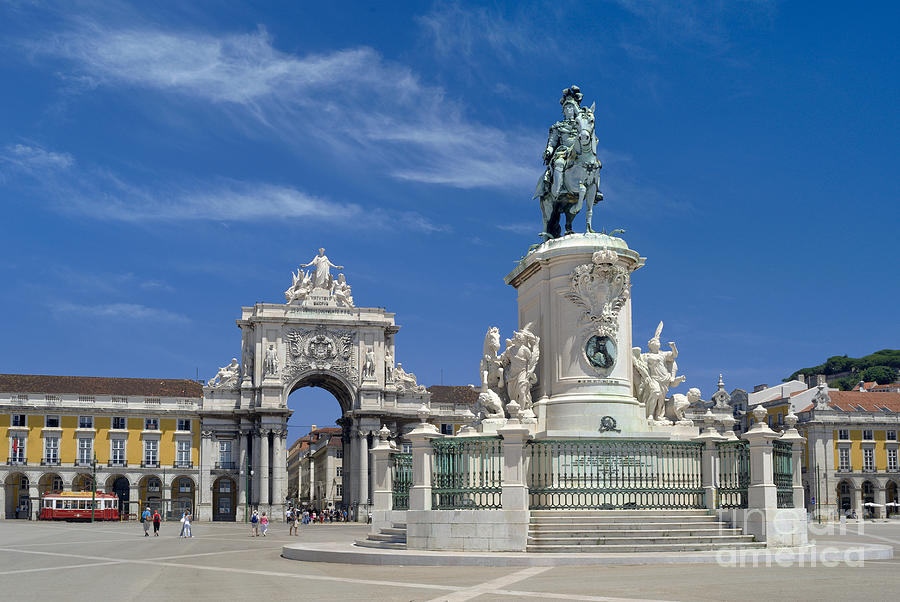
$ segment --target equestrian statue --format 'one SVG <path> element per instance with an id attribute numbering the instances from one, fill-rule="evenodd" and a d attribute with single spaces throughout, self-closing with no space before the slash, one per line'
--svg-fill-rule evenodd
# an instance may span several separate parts
<path id="1" fill-rule="evenodd" d="M 594 232 L 591 225 L 593 206 L 604 198 L 598 187 L 601 164 L 596 155 L 597 140 L 594 130 L 594 103 L 590 108 L 581 106 L 583 96 L 578 86 L 574 85 L 562 91 L 561 105 L 564 119 L 555 123 L 550 129 L 547 145 L 543 155 L 544 162 L 547 167 L 538 184 L 533 198 L 539 199 L 543 220 L 543 228 L 540 235 L 545 241 L 562 236 L 561 217 L 565 214 L 565 235 L 574 233 L 572 226 L 574 218 L 584 206 L 586 210 L 586 232 Z"/>

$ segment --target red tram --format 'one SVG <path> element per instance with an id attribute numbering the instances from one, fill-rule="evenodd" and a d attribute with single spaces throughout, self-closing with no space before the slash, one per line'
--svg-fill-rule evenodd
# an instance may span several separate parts
<path id="1" fill-rule="evenodd" d="M 39 518 L 43 520 L 82 520 L 91 518 L 92 502 L 92 491 L 86 491 L 74 492 L 68 491 L 50 492 L 41 495 L 41 504 Z M 119 520 L 118 497 L 113 494 L 103 493 L 98 491 L 95 498 L 96 506 L 94 513 L 94 520 Z"/>

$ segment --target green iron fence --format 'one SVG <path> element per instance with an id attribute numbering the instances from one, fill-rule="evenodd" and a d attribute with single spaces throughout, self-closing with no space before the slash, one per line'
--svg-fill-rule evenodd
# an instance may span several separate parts
<path id="1" fill-rule="evenodd" d="M 787 442 L 773 441 L 773 457 L 774 481 L 776 486 L 777 500 L 777 508 L 794 508 L 793 497 L 792 451 L 792 444 Z"/>
<path id="2" fill-rule="evenodd" d="M 412 453 L 397 453 L 393 455 L 392 506 L 392 510 L 408 510 L 409 504 L 409 490 L 412 483 Z"/>
<path id="3" fill-rule="evenodd" d="M 716 493 L 717 495 L 716 508 L 748 508 L 748 488 L 750 480 L 750 467 L 749 444 L 745 441 L 728 441 L 718 443 L 717 448 L 719 459 L 719 475 Z"/>
<path id="4" fill-rule="evenodd" d="M 531 509 L 587 508 L 604 509 L 680 508 L 704 508 L 704 502 L 701 471 L 702 443 L 631 440 L 604 440 L 580 439 L 576 440 L 542 440 L 529 442 L 529 458 L 528 481 Z"/>
<path id="5" fill-rule="evenodd" d="M 501 493 L 502 463 L 501 440 L 495 437 L 454 437 L 433 440 L 432 499 L 432 509 L 501 509 Z"/>

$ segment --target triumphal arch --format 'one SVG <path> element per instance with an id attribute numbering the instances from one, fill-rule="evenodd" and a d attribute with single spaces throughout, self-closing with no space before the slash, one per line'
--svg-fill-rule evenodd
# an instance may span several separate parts
<path id="1" fill-rule="evenodd" d="M 202 418 L 203 444 L 208 447 L 201 455 L 211 472 L 229 469 L 215 463 L 214 442 L 229 441 L 235 443 L 232 470 L 239 473 L 237 517 L 241 518 L 248 507 L 270 512 L 275 518 L 283 515 L 287 484 L 287 422 L 292 412 L 286 404 L 290 394 L 301 387 L 319 387 L 332 393 L 340 405 L 342 416 L 337 422 L 342 428 L 342 500 L 352 513 L 364 512 L 371 499 L 369 449 L 373 442 L 373 434 L 386 425 L 396 437 L 401 437 L 418 423 L 416 412 L 424 404 L 430 407 L 431 393 L 397 362 L 394 338 L 399 329 L 394 314 L 382 308 L 357 307 L 343 272 L 334 277 L 331 269 L 340 270 L 320 248 L 317 255 L 292 274 L 292 284 L 285 292 L 285 303 L 259 303 L 242 309 L 237 324 L 241 331 L 241 359 L 235 358 L 204 386 Z M 473 416 L 467 409 L 453 404 L 448 408 L 433 408 L 449 422 L 469 421 Z M 200 514 L 205 514 L 201 499 Z"/>

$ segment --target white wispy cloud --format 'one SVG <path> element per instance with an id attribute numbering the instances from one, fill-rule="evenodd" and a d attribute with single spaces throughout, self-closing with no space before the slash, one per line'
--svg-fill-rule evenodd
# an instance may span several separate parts
<path id="1" fill-rule="evenodd" d="M 163 309 L 145 306 L 140 304 L 122 303 L 88 305 L 65 302 L 58 302 L 49 306 L 50 311 L 57 316 L 69 317 L 74 316 L 84 319 L 93 317 L 116 320 L 131 320 L 161 322 L 179 324 L 184 324 L 190 322 L 189 317 Z"/>
<path id="2" fill-rule="evenodd" d="M 75 163 L 71 156 L 31 147 L 22 151 L 22 145 L 7 145 L 0 153 L 0 165 L 9 164 L 31 177 L 31 189 L 62 212 L 81 215 L 96 219 L 136 223 L 148 223 L 166 221 L 259 221 L 290 218 L 303 218 L 323 222 L 340 221 L 350 227 L 389 226 L 405 230 L 432 232 L 448 230 L 435 224 L 417 212 L 366 208 L 354 203 L 342 203 L 309 194 L 290 186 L 222 178 L 189 181 L 176 185 L 138 185 L 107 169 L 87 167 L 82 169 L 68 168 Z M 29 158 L 26 169 L 20 166 L 21 157 Z"/>
<path id="3" fill-rule="evenodd" d="M 215 35 L 150 28 L 114 29 L 83 23 L 51 38 L 28 44 L 32 53 L 62 58 L 72 67 L 67 77 L 87 78 L 98 86 L 141 88 L 219 107 L 240 128 L 249 133 L 248 119 L 296 145 L 301 152 L 323 152 L 376 166 L 393 178 L 456 187 L 509 188 L 511 184 L 527 190 L 535 175 L 526 166 L 535 159 L 524 151 L 541 143 L 504 130 L 469 117 L 463 107 L 445 95 L 441 87 L 426 85 L 410 68 L 384 59 L 376 50 L 364 47 L 302 56 L 279 51 L 265 30 L 242 34 Z M 290 205 L 304 204 L 295 197 Z"/>
<path id="4" fill-rule="evenodd" d="M 45 150 L 39 146 L 17 143 L 6 145 L 0 153 L 0 167 L 30 173 L 36 171 L 57 170 L 66 170 L 74 164 L 74 159 L 67 153 L 59 153 Z"/>

